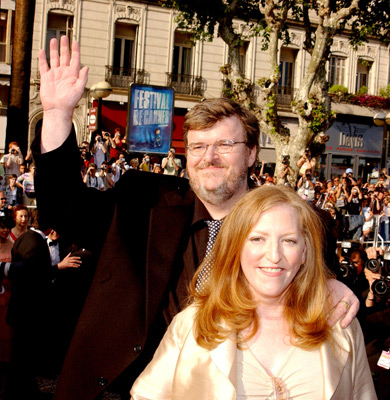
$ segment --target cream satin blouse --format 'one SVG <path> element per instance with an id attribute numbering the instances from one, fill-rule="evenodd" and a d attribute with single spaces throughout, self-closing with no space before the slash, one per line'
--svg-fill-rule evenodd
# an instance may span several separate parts
<path id="1" fill-rule="evenodd" d="M 313 351 L 308 351 L 292 346 L 286 354 L 283 364 L 279 369 L 275 376 L 269 375 L 248 346 L 244 346 L 243 350 L 237 350 L 237 367 L 236 400 L 280 400 L 295 399 L 310 400 L 323 398 L 323 372 L 319 350 Z"/>

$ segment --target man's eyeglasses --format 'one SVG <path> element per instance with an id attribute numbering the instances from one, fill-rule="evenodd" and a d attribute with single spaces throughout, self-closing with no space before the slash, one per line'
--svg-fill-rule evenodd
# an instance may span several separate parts
<path id="1" fill-rule="evenodd" d="M 186 146 L 190 153 L 195 156 L 201 156 L 205 154 L 209 146 L 213 146 L 214 151 L 219 154 L 223 154 L 230 153 L 235 145 L 240 144 L 247 143 L 244 141 L 235 141 L 228 139 L 224 139 L 216 141 L 212 144 L 208 144 L 200 142 L 198 143 L 192 143 Z"/>
<path id="2" fill-rule="evenodd" d="M 6 198 L 0 198 L 0 200 L 6 200 Z"/>

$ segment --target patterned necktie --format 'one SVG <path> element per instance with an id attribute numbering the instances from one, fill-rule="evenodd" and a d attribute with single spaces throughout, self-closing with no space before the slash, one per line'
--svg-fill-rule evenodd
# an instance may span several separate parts
<path id="1" fill-rule="evenodd" d="M 218 233 L 222 224 L 223 220 L 221 220 L 207 220 L 205 221 L 208 226 L 208 231 L 209 235 L 208 242 L 206 248 L 205 260 L 205 264 L 198 276 L 196 284 L 196 290 L 199 294 L 204 288 L 210 275 L 211 270 L 213 265 L 213 259 L 211 254 L 210 254 Z"/>

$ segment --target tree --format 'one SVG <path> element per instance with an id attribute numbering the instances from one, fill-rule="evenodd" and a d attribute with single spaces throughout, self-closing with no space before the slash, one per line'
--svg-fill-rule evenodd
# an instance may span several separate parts
<path id="1" fill-rule="evenodd" d="M 16 0 L 15 7 L 15 30 L 13 45 L 12 63 L 10 93 L 10 98 L 7 118 L 6 145 L 12 141 L 18 141 L 23 154 L 26 155 L 27 151 L 28 126 L 29 104 L 29 96 L 31 69 L 31 58 L 32 46 L 33 26 L 35 11 L 35 0 Z"/>
<path id="2" fill-rule="evenodd" d="M 216 31 L 229 47 L 230 64 L 220 69 L 230 83 L 230 96 L 253 109 L 259 120 L 262 132 L 270 136 L 275 146 L 277 159 L 276 174 L 281 172 L 281 159 L 288 154 L 292 166 L 295 170 L 295 176 L 291 177 L 290 183 L 294 185 L 297 177 L 296 162 L 310 144 L 317 144 L 320 149 L 324 149 L 327 138 L 324 133 L 333 121 L 325 67 L 335 35 L 347 31 L 352 45 L 357 46 L 373 34 L 383 40 L 389 40 L 389 20 L 390 0 L 384 0 L 304 0 L 300 1 L 286 0 L 219 0 L 211 2 L 203 0 L 167 0 L 166 5 L 180 11 L 178 18 L 179 27 L 191 31 L 196 39 L 205 40 L 212 40 Z M 298 132 L 293 136 L 282 123 L 278 113 L 277 88 L 280 76 L 279 65 L 279 51 L 281 43 L 288 44 L 290 40 L 288 24 L 294 21 L 304 28 L 305 33 L 304 48 L 310 55 L 310 61 L 301 84 L 295 95 L 291 106 L 298 119 Z M 261 90 L 256 104 L 250 101 L 246 84 L 240 72 L 236 54 L 246 34 L 262 36 L 264 49 L 268 51 L 270 64 L 270 74 L 256 82 Z M 244 33 L 238 33 L 233 24 L 234 18 L 240 19 L 246 26 Z"/>

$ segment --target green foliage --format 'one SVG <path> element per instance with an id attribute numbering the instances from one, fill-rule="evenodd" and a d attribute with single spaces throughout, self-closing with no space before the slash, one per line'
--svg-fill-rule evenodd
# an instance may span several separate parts
<path id="1" fill-rule="evenodd" d="M 360 88 L 356 94 L 359 95 L 363 95 L 368 93 L 368 89 L 367 86 L 364 86 L 360 87 Z"/>
<path id="2" fill-rule="evenodd" d="M 348 90 L 345 86 L 341 85 L 334 85 L 329 89 L 329 93 L 332 94 L 334 94 L 340 96 L 344 96 L 348 94 Z"/>
<path id="3" fill-rule="evenodd" d="M 329 113 L 323 104 L 319 104 L 316 100 L 311 98 L 310 101 L 313 105 L 311 116 L 312 120 L 309 126 L 315 136 L 316 135 L 325 131 L 328 127 L 330 122 L 335 118 L 335 113 L 331 111 Z"/>
<path id="4" fill-rule="evenodd" d="M 386 98 L 390 98 L 390 84 L 388 85 L 386 86 L 388 87 L 382 88 L 379 90 L 379 95 L 382 97 Z"/>

